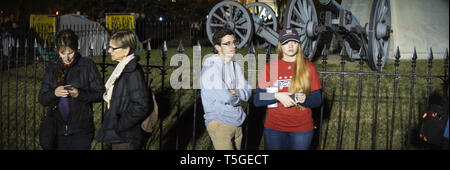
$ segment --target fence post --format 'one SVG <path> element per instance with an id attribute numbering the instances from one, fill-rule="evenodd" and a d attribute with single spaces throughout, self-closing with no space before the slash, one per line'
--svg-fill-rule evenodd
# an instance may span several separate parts
<path id="1" fill-rule="evenodd" d="M 389 149 L 392 150 L 393 139 L 394 131 L 395 116 L 396 100 L 397 93 L 398 79 L 398 71 L 400 55 L 399 47 L 397 46 L 395 57 L 395 64 L 394 62 L 395 70 L 394 86 L 393 103 L 392 110 L 391 125 L 390 138 Z"/>
<path id="2" fill-rule="evenodd" d="M 344 72 L 345 60 L 344 58 L 346 54 L 346 52 L 345 54 L 346 49 L 344 45 L 339 55 L 340 55 L 341 60 L 340 65 L 341 63 L 340 83 L 340 91 L 339 108 L 339 112 L 338 125 L 337 144 L 336 149 L 339 150 L 341 149 L 342 141 L 341 130 L 342 112 L 343 93 L 344 85 Z"/>
<path id="3" fill-rule="evenodd" d="M 197 41 L 197 46 L 193 46 L 193 54 L 200 54 L 200 55 L 193 55 L 193 73 L 194 77 L 193 81 L 194 93 L 194 102 L 193 129 L 192 146 L 193 150 L 195 150 L 196 138 L 196 134 L 195 136 L 196 130 L 196 122 L 197 106 L 198 96 L 197 98 L 198 92 L 198 85 L 197 83 L 199 82 L 197 78 L 199 77 L 194 75 L 198 74 L 202 74 L 201 73 L 200 69 L 197 70 L 198 67 L 195 67 L 195 64 L 200 64 L 201 67 L 201 64 L 201 46 L 199 41 Z M 194 52 L 197 50 L 198 50 L 198 52 Z M 197 63 L 198 62 L 200 63 Z"/>
<path id="4" fill-rule="evenodd" d="M 448 81 L 449 66 L 448 51 L 448 49 L 446 49 L 444 58 L 444 94 L 447 98 L 448 97 L 447 93 L 448 91 L 448 89 L 449 85 L 448 87 L 449 79 Z"/>
<path id="5" fill-rule="evenodd" d="M 375 105 L 375 111 L 373 119 L 372 136 L 372 145 L 371 149 L 374 150 L 376 149 L 376 135 L 377 127 L 376 129 L 377 124 L 378 114 L 378 109 L 379 93 L 381 73 L 382 63 L 382 55 L 380 52 L 377 57 L 377 65 L 376 63 L 378 69 L 377 70 L 376 88 Z"/>
<path id="6" fill-rule="evenodd" d="M 146 47 L 144 48 L 146 51 L 146 65 L 142 68 L 144 68 L 145 76 L 145 82 L 146 82 L 150 92 L 152 92 L 152 93 L 148 95 L 153 95 L 152 86 L 153 79 L 151 80 L 149 80 L 150 75 L 151 71 L 150 62 L 151 48 L 150 39 L 147 43 Z M 147 141 L 145 145 L 146 150 L 148 146 L 146 145 L 150 142 Z"/>
<path id="7" fill-rule="evenodd" d="M 24 129 L 23 127 L 24 133 L 24 147 L 26 150 L 27 146 L 27 122 L 26 124 L 27 116 L 27 83 L 27 79 L 26 75 L 28 75 L 27 72 L 27 53 L 28 49 L 27 40 L 26 38 L 24 41 L 24 70 L 25 68 L 24 75 L 25 75 L 24 78 L 24 106 L 23 104 L 24 110 Z"/>
<path id="8" fill-rule="evenodd" d="M 143 68 L 145 68 L 146 78 L 145 77 L 147 84 L 149 81 L 149 76 L 151 72 L 150 62 L 151 48 L 150 39 L 147 43 L 147 45 L 145 49 L 146 51 L 146 67 Z"/>
<path id="9" fill-rule="evenodd" d="M 355 142 L 354 149 L 357 150 L 358 148 L 359 133 L 360 117 L 361 106 L 362 88 L 362 76 L 360 73 L 358 76 L 359 79 L 358 84 L 358 95 L 357 112 L 356 120 L 355 137 Z M 361 73 L 363 72 L 363 68 L 364 60 L 360 58 L 359 63 L 360 68 L 359 72 Z M 359 56 L 363 56 L 364 55 L 368 53 L 363 49 L 365 48 L 361 48 L 359 52 Z"/>
<path id="10" fill-rule="evenodd" d="M 414 94 L 415 76 L 415 71 L 417 56 L 416 49 L 414 46 L 414 51 L 413 53 L 411 67 L 412 67 L 411 74 L 411 78 L 410 99 L 410 108 L 408 122 L 408 133 L 407 133 L 405 142 L 407 142 L 408 141 L 410 137 L 409 133 L 411 132 L 411 122 L 413 110 L 414 102 Z M 405 143 L 406 147 L 408 147 L 408 143 Z"/>
<path id="11" fill-rule="evenodd" d="M 18 99 L 18 92 L 19 86 L 18 88 L 19 80 L 19 75 L 18 77 L 19 71 L 19 45 L 19 40 L 20 39 L 16 38 L 15 53 L 16 51 L 15 65 L 14 65 L 16 72 L 16 87 L 15 92 L 16 96 L 15 103 L 15 134 L 16 140 L 15 144 L 17 151 L 18 149 L 18 142 L 19 144 L 18 135 Z"/>
<path id="12" fill-rule="evenodd" d="M 105 78 L 106 68 L 109 66 L 106 63 L 106 54 L 108 49 L 107 44 L 106 46 L 107 41 L 104 41 L 102 51 L 102 62 L 100 66 L 101 67 L 102 77 L 102 82 L 105 83 Z M 104 118 L 105 106 L 105 102 L 106 101 L 102 100 L 101 105 L 101 121 L 103 124 Z M 100 146 L 101 148 L 99 149 L 103 150 L 104 146 L 103 141 Z"/>
<path id="13" fill-rule="evenodd" d="M 243 150 L 247 150 L 248 146 L 248 121 L 245 122 L 247 122 L 245 126 L 245 137 L 244 146 Z M 255 48 L 253 43 L 251 40 L 250 45 L 248 51 L 248 53 L 254 56 L 255 52 Z M 247 103 L 247 119 L 246 117 L 247 121 L 250 114 L 250 106 L 252 102 L 253 101 L 249 101 L 245 102 Z M 242 68 L 244 68 L 244 65 L 242 65 Z M 247 65 L 250 67 L 250 64 Z M 247 75 L 249 75 L 248 72 Z M 249 76 L 247 79 L 248 80 Z"/>
<path id="14" fill-rule="evenodd" d="M 6 111 L 7 117 L 7 130 L 6 145 L 7 147 L 5 148 L 9 149 L 9 145 L 10 129 L 10 106 L 9 108 L 10 102 L 10 71 L 9 73 L 10 67 L 10 60 L 11 54 L 10 56 L 11 50 L 11 42 L 8 36 L 8 46 L 7 63 L 7 98 L 7 113 Z"/>
<path id="15" fill-rule="evenodd" d="M 178 94 L 177 110 L 176 121 L 177 122 L 175 126 L 176 126 L 176 150 L 179 150 L 179 138 L 180 132 L 179 127 L 179 120 L 181 105 L 180 107 L 181 99 L 181 86 L 180 89 L 177 90 Z M 184 48 L 182 44 L 182 43 L 181 39 L 177 50 L 178 52 L 178 67 L 179 69 L 182 65 L 182 59 L 181 57 L 184 52 Z M 182 76 L 179 76 L 178 79 L 181 83 Z"/>
<path id="16" fill-rule="evenodd" d="M 36 142 L 35 140 L 37 135 L 36 134 L 36 98 L 36 86 L 35 84 L 33 87 L 33 130 L 34 128 L 33 135 L 33 149 L 36 150 Z M 36 37 L 34 41 L 33 58 L 33 63 L 34 81 L 33 79 L 34 84 L 38 83 L 37 82 L 37 68 L 38 58 L 36 54 L 37 54 L 36 49 L 37 51 L 37 42 Z"/>
<path id="17" fill-rule="evenodd" d="M 428 66 L 427 83 L 427 102 L 426 107 L 428 108 L 430 106 L 430 102 L 431 86 L 431 73 L 432 65 L 433 55 L 432 48 L 430 48 L 430 51 L 428 59 Z"/>
<path id="18" fill-rule="evenodd" d="M 325 104 L 326 103 L 322 102 L 320 115 L 319 128 L 319 137 L 318 141 L 319 141 L 318 146 L 319 150 L 322 143 L 322 131 L 323 119 L 323 115 Z M 322 50 L 321 55 L 323 56 L 322 61 L 323 70 L 324 74 L 326 72 L 327 58 L 328 52 L 326 44 L 324 44 L 324 48 Z M 326 75 L 322 76 L 321 76 L 322 94 L 322 101 L 324 101 L 325 97 L 325 87 Z"/>
<path id="19" fill-rule="evenodd" d="M 167 52 L 167 47 L 165 39 L 164 41 L 161 51 L 162 49 L 162 63 L 163 61 L 162 66 L 161 72 L 162 78 L 162 85 L 161 89 L 164 90 L 164 85 L 166 70 L 165 65 L 167 64 L 165 64 Z M 160 119 L 160 142 L 159 140 L 160 148 L 159 148 L 161 151 L 162 147 L 162 138 L 163 134 L 162 136 L 163 130 L 163 119 Z"/>

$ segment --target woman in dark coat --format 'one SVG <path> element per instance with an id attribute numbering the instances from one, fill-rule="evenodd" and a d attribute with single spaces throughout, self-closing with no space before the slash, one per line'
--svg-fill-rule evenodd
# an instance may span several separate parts
<path id="1" fill-rule="evenodd" d="M 134 53 L 136 46 L 136 38 L 133 32 L 129 31 L 118 31 L 111 36 L 109 43 L 109 47 L 108 51 L 111 55 L 112 60 L 119 62 L 111 75 L 105 85 L 106 89 L 103 98 L 107 106 L 107 109 L 104 115 L 104 121 L 95 138 L 97 141 L 104 142 L 111 145 L 113 150 L 133 150 L 140 149 L 144 143 L 143 141 L 145 133 L 141 128 L 142 121 L 149 115 L 149 111 L 154 109 L 149 104 L 149 92 L 147 88 L 142 67 L 138 62 L 139 58 Z"/>
<path id="2" fill-rule="evenodd" d="M 40 144 L 43 149 L 49 149 L 70 150 L 74 149 L 89 150 L 93 139 L 94 133 L 93 114 L 92 103 L 101 101 L 105 89 L 101 78 L 95 63 L 90 59 L 82 57 L 76 50 L 78 47 L 78 38 L 72 30 L 64 30 L 57 35 L 56 44 L 59 55 L 57 59 L 48 63 L 44 74 L 41 88 L 39 94 L 39 103 L 48 108 L 47 114 L 43 118 L 40 128 Z"/>

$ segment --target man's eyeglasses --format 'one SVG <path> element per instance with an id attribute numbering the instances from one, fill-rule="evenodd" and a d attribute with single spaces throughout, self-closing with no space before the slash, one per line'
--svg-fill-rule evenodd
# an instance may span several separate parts
<path id="1" fill-rule="evenodd" d="M 113 47 L 109 47 L 109 50 L 110 48 L 113 52 L 114 51 L 121 48 L 123 47 L 114 47 L 116 48 Z"/>
<path id="2" fill-rule="evenodd" d="M 236 41 L 231 41 L 233 42 L 229 41 L 225 43 L 221 43 L 221 45 L 231 46 L 230 45 L 232 44 L 236 46 L 237 45 L 237 41 L 235 40 Z"/>

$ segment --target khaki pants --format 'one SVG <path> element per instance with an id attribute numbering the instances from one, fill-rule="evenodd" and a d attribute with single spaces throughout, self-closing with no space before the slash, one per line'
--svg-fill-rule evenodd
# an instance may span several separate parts
<path id="1" fill-rule="evenodd" d="M 242 128 L 225 124 L 215 120 L 212 120 L 212 121 L 208 123 L 207 128 L 208 133 L 213 143 L 215 149 L 218 150 L 235 150 L 233 149 L 239 150 L 241 149 L 242 133 Z"/>
<path id="2" fill-rule="evenodd" d="M 112 150 L 136 150 L 136 149 L 132 144 L 128 143 L 119 143 L 117 144 L 112 144 Z"/>

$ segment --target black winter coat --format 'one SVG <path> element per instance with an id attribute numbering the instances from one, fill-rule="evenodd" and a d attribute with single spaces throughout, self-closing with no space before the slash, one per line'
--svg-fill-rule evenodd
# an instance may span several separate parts
<path id="1" fill-rule="evenodd" d="M 95 138 L 97 141 L 111 143 L 130 143 L 137 147 L 142 146 L 145 133 L 141 128 L 141 124 L 144 119 L 149 116 L 151 110 L 153 110 L 153 105 L 149 106 L 150 99 L 149 94 L 151 94 L 146 85 L 143 70 L 140 64 L 138 64 L 139 57 L 135 56 L 125 67 L 120 76 L 115 82 L 110 102 L 110 108 L 105 111 L 103 123 Z"/>
<path id="2" fill-rule="evenodd" d="M 65 84 L 70 85 L 78 89 L 79 95 L 75 98 L 69 97 L 68 101 L 69 105 L 69 114 L 66 122 L 64 121 L 58 109 L 58 103 L 60 98 L 55 96 L 54 92 L 58 85 L 57 82 L 57 70 L 62 67 L 61 59 L 59 59 L 48 62 L 44 75 L 41 88 L 39 94 L 39 103 L 48 108 L 47 114 L 43 119 L 40 132 L 43 139 L 52 137 L 54 133 L 50 131 L 56 127 L 56 135 L 86 134 L 94 132 L 93 115 L 92 103 L 102 101 L 102 96 L 105 90 L 103 83 L 98 70 L 94 62 L 90 59 L 82 57 L 78 55 L 74 64 L 69 69 L 65 75 Z M 46 147 L 51 147 L 48 145 L 53 145 L 49 139 L 45 142 L 41 141 L 41 146 Z"/>

